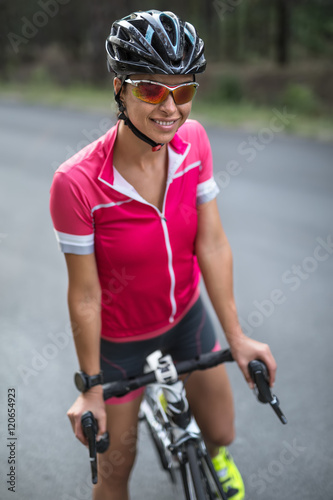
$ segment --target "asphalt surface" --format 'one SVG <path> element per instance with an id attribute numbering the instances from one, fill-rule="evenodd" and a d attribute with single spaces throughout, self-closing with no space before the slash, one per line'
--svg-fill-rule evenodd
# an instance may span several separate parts
<path id="1" fill-rule="evenodd" d="M 207 127 L 213 150 L 216 178 L 221 190 L 218 199 L 220 213 L 234 253 L 235 294 L 244 331 L 254 338 L 269 343 L 279 365 L 275 389 L 289 422 L 283 427 L 269 407 L 257 403 L 236 366 L 230 365 L 228 369 L 234 390 L 237 436 L 230 449 L 244 477 L 248 500 L 286 500 L 333 499 L 333 395 L 332 391 L 333 303 L 333 145 L 283 135 L 283 120 L 299 118 L 281 116 L 256 134 Z M 74 347 L 70 337 L 66 299 L 67 280 L 64 259 L 57 247 L 48 210 L 49 190 L 54 171 L 65 158 L 104 132 L 111 125 L 109 109 L 101 115 L 0 101 L 0 242 L 1 276 L 0 325 L 1 329 L 0 398 L 0 499 L 39 500 L 89 500 L 91 491 L 87 450 L 74 438 L 65 413 L 78 393 L 71 382 L 77 364 Z M 141 426 L 138 458 L 131 482 L 131 500 L 181 498 L 161 470 L 145 428 Z M 16 389 L 16 440 L 8 439 L 7 390 Z M 8 483 L 10 444 L 15 457 L 15 492 L 8 491 Z M 224 336 L 214 318 L 222 343 Z"/>

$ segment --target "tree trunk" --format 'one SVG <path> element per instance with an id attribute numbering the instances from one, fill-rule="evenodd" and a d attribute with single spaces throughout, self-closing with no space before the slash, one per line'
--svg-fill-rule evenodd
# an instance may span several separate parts
<path id="1" fill-rule="evenodd" d="M 91 81 L 97 84 L 107 81 L 107 68 L 105 47 L 104 46 L 105 40 L 110 32 L 111 24 L 118 18 L 119 13 L 112 2 L 105 0 L 100 0 L 96 3 L 91 2 L 90 7 L 90 18 L 91 20 L 89 37 L 90 47 L 90 56 L 89 61 L 90 65 Z"/>
<path id="2" fill-rule="evenodd" d="M 282 66 L 288 64 L 289 60 L 289 52 L 290 30 L 290 5 L 288 5 L 288 0 L 276 0 L 277 16 L 276 20 L 277 24 L 276 41 L 276 60 L 278 64 Z"/>

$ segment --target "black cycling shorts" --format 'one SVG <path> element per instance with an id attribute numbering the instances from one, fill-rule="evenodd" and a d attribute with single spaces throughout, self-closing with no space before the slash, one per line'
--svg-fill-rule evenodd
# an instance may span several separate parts
<path id="1" fill-rule="evenodd" d="M 159 349 L 164 354 L 170 354 L 175 363 L 185 360 L 193 358 L 201 354 L 209 352 L 219 348 L 211 319 L 208 314 L 200 296 L 193 306 L 179 323 L 166 332 L 152 339 L 119 343 L 101 339 L 101 369 L 104 374 L 104 381 L 108 382 L 137 376 L 143 373 L 145 362 L 148 355 Z M 121 398 L 111 398 L 105 402 L 109 404 L 118 404 L 130 401 L 141 395 L 144 389 L 139 389 Z"/>

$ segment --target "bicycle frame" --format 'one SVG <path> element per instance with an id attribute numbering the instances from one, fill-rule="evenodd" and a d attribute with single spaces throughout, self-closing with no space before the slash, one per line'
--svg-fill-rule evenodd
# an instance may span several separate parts
<path id="1" fill-rule="evenodd" d="M 199 428 L 190 410 L 186 395 L 184 383 L 178 379 L 173 383 L 166 384 L 160 383 L 149 384 L 146 388 L 145 396 L 141 404 L 140 413 L 141 420 L 145 420 L 154 444 L 157 450 L 162 466 L 170 475 L 172 482 L 176 480 L 175 468 L 180 468 L 183 486 L 186 500 L 202 499 L 218 499 L 227 500 L 208 453 Z M 189 457 L 191 445 L 192 458 Z M 200 494 L 196 490 L 201 490 Z"/>

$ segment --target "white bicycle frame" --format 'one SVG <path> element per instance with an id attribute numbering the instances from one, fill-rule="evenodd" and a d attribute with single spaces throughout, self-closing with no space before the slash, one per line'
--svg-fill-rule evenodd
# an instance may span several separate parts
<path id="1" fill-rule="evenodd" d="M 155 371 L 157 382 L 146 386 L 146 392 L 140 408 L 141 420 L 145 419 L 150 430 L 155 444 L 159 453 L 163 468 L 169 472 L 173 483 L 176 478 L 176 469 L 182 466 L 186 479 L 183 476 L 183 483 L 185 480 L 188 486 L 184 485 L 186 498 L 197 499 L 192 482 L 190 469 L 186 454 L 186 446 L 182 446 L 189 441 L 195 442 L 202 459 L 202 470 L 205 474 L 205 480 L 209 482 L 211 490 L 220 495 L 213 498 L 226 498 L 218 490 L 216 485 L 217 477 L 213 478 L 212 465 L 198 425 L 190 411 L 183 381 L 178 379 L 177 373 L 173 369 L 173 363 L 170 356 L 161 357 L 161 353 L 157 351 L 147 359 L 150 370 Z M 169 380 L 168 384 L 164 383 L 165 380 Z"/>

